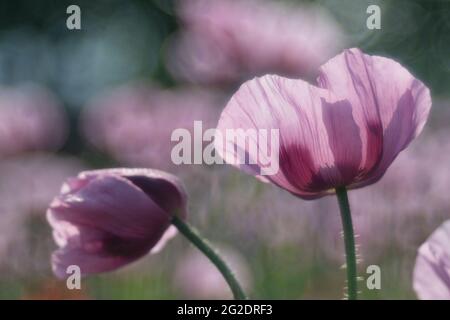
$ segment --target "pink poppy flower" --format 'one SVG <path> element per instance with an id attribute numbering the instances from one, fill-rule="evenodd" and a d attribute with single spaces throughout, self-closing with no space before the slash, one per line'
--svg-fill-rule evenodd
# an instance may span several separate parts
<path id="1" fill-rule="evenodd" d="M 413 279 L 413 283 L 414 289 L 419 298 L 425 300 L 450 300 L 450 221 L 447 221 L 438 228 L 426 241 L 419 249 L 414 270 Z"/>
<path id="2" fill-rule="evenodd" d="M 114 270 L 136 260 L 155 248 L 160 249 L 159 241 L 167 242 L 168 236 L 173 236 L 173 229 L 169 228 L 171 224 L 171 218 L 175 213 L 183 219 L 186 215 L 186 194 L 179 180 L 174 176 L 164 172 L 148 169 L 108 169 L 81 172 L 76 178 L 70 178 L 63 186 L 60 195 L 55 198 L 48 209 L 47 216 L 53 230 L 54 239 L 60 248 L 52 254 L 52 267 L 57 276 L 63 278 L 67 276 L 66 271 L 69 265 L 78 265 L 82 274 L 92 274 Z"/>
<path id="3" fill-rule="evenodd" d="M 314 199 L 333 193 L 336 187 L 358 188 L 377 182 L 400 152 L 420 133 L 427 119 L 431 106 L 429 89 L 398 63 L 388 58 L 363 54 L 359 49 L 348 49 L 329 61 L 320 68 L 316 86 L 302 80 L 285 78 L 274 75 L 267 75 L 244 83 L 227 104 L 218 123 L 218 131 L 225 140 L 216 140 L 218 153 L 228 162 L 236 165 L 265 181 L 269 181 L 304 199 Z M 242 159 L 242 146 L 233 135 L 226 134 L 227 129 L 279 130 L 279 157 L 271 156 L 269 160 L 278 162 L 278 171 L 271 175 L 263 175 L 267 162 L 267 151 L 271 147 L 250 141 L 250 146 L 246 143 L 245 159 Z"/>
<path id="4" fill-rule="evenodd" d="M 208 84 L 227 84 L 267 73 L 275 73 L 298 77 L 308 75 L 340 49 L 343 38 L 342 32 L 332 18 L 312 5 L 289 5 L 274 1 L 250 0 L 223 0 L 219 1 L 199 0 L 178 0 L 177 13 L 181 21 L 181 30 L 169 43 L 167 53 L 168 68 L 174 76 L 190 82 Z"/>

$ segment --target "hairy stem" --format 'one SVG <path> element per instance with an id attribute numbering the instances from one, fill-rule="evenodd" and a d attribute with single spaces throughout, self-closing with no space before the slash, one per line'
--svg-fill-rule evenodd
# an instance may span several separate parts
<path id="1" fill-rule="evenodd" d="M 336 192 L 339 204 L 341 216 L 344 237 L 346 258 L 347 281 L 348 293 L 348 300 L 357 300 L 357 284 L 356 253 L 355 246 L 354 233 L 350 208 L 347 193 L 346 187 L 340 187 L 336 188 Z"/>

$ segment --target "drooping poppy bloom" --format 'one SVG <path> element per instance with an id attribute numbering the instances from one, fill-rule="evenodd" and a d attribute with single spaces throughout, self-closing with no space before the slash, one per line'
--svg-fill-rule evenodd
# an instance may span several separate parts
<path id="1" fill-rule="evenodd" d="M 348 49 L 320 67 L 316 86 L 299 79 L 289 79 L 274 75 L 267 75 L 244 83 L 231 99 L 222 113 L 218 126 L 221 139 L 216 140 L 217 151 L 228 162 L 233 164 L 265 181 L 269 181 L 304 199 L 314 199 L 333 193 L 336 187 L 358 188 L 374 183 L 379 180 L 396 157 L 421 131 L 427 119 L 431 106 L 429 89 L 398 63 L 388 58 L 366 55 L 358 49 Z M 261 143 L 257 136 L 248 136 L 244 133 L 250 129 L 260 131 L 278 130 L 278 156 L 269 155 L 271 141 L 265 140 L 267 144 Z M 263 173 L 268 161 L 277 161 L 278 172 L 267 176 Z M 226 134 L 231 130 L 242 129 L 238 134 Z M 244 145 L 240 139 L 247 139 Z"/>
<path id="2" fill-rule="evenodd" d="M 446 221 L 433 233 L 419 249 L 414 270 L 413 279 L 413 286 L 416 293 L 420 299 L 427 300 L 450 300 L 450 221 Z"/>
<path id="3" fill-rule="evenodd" d="M 143 256 L 153 249 L 160 249 L 161 241 L 165 242 L 174 232 L 170 227 L 171 219 L 175 214 L 184 219 L 186 215 L 186 194 L 179 180 L 174 176 L 164 172 L 148 169 L 108 169 L 81 172 L 76 178 L 69 178 L 62 188 L 61 194 L 54 199 L 47 212 L 48 219 L 53 229 L 54 238 L 59 247 L 52 255 L 52 266 L 56 275 L 62 278 L 67 276 L 66 271 L 68 266 L 77 265 L 83 274 L 90 274 L 111 271 L 127 264 Z"/>

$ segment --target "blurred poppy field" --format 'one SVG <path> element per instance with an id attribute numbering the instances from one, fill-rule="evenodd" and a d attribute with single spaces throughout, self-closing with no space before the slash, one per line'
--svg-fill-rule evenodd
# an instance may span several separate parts
<path id="1" fill-rule="evenodd" d="M 268 73 L 314 82 L 320 66 L 346 49 L 356 47 L 369 54 L 396 60 L 431 90 L 432 108 L 423 131 L 394 161 L 380 181 L 349 193 L 357 244 L 360 299 L 418 299 L 413 281 L 418 249 L 434 231 L 450 217 L 450 2 L 446 0 L 277 0 L 202 0 L 193 1 L 157 0 L 43 1 L 5 0 L 0 3 L 0 299 L 231 299 L 232 295 L 221 275 L 205 257 L 179 235 L 170 240 L 163 249 L 112 272 L 83 277 L 80 290 L 71 290 L 53 274 L 50 258 L 56 247 L 46 215 L 47 208 L 67 178 L 86 170 L 119 167 L 154 168 L 172 173 L 182 179 L 188 195 L 188 219 L 222 254 L 251 298 L 266 299 L 342 299 L 345 289 L 344 248 L 338 202 L 333 195 L 314 200 L 300 199 L 273 184 L 267 184 L 229 165 L 175 164 L 170 157 L 176 142 L 170 138 L 175 129 L 184 128 L 193 134 L 195 121 L 201 121 L 204 128 L 215 128 L 228 101 L 245 81 Z M 74 3 L 81 9 L 81 30 L 70 30 L 66 24 L 69 15 L 65 9 Z M 381 10 L 381 29 L 368 29 L 369 5 L 377 5 Z M 374 265 L 381 269 L 381 288 L 367 288 L 368 267 Z M 447 254 L 442 262 L 450 279 L 450 235 Z M 450 280 L 446 292 L 450 300 Z"/>

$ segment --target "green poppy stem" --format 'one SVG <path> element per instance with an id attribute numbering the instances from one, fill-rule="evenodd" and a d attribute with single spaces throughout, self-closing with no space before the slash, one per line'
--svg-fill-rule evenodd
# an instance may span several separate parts
<path id="1" fill-rule="evenodd" d="M 233 294 L 235 300 L 244 300 L 248 299 L 242 288 L 231 269 L 227 265 L 216 250 L 212 248 L 210 244 L 207 240 L 200 236 L 197 230 L 196 230 L 187 223 L 176 216 L 172 218 L 172 223 L 179 231 L 182 234 L 196 247 L 204 254 L 208 257 L 208 258 L 217 268 L 221 273 L 224 278 L 228 284 Z"/>
<path id="2" fill-rule="evenodd" d="M 340 187 L 336 188 L 336 192 L 339 204 L 340 210 L 344 236 L 346 259 L 347 280 L 348 296 L 348 300 L 357 300 L 357 268 L 355 244 L 351 213 L 347 193 L 346 187 Z"/>

